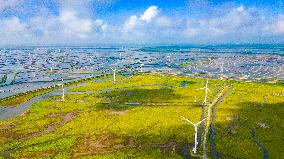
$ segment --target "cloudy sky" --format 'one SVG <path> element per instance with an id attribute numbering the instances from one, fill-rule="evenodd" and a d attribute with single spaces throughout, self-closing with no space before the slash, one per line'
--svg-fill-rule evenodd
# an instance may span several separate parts
<path id="1" fill-rule="evenodd" d="M 86 0 L 82 1 L 76 0 L 0 0 L 0 45 L 79 45 L 102 44 L 207 44 L 230 43 L 284 43 L 284 0 L 161 0 Z"/>

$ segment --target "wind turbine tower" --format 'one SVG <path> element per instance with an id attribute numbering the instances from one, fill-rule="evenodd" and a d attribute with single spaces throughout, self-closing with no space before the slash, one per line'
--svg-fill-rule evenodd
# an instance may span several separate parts
<path id="1" fill-rule="evenodd" d="M 53 64 L 51 64 L 50 71 L 51 74 L 53 71 Z"/>
<path id="2" fill-rule="evenodd" d="M 206 104 L 207 102 L 208 90 L 211 94 L 212 93 L 208 87 L 208 81 L 207 79 L 206 86 L 202 88 L 198 88 L 202 90 L 203 88 L 205 91 L 204 103 Z"/>
<path id="3" fill-rule="evenodd" d="M 66 100 L 65 99 L 65 93 L 63 80 L 62 78 L 62 85 L 61 83 L 62 89 L 63 92 L 62 93 L 62 101 Z"/>
<path id="4" fill-rule="evenodd" d="M 143 68 L 144 64 L 141 62 L 140 67 L 140 72 L 143 72 Z"/>
<path id="5" fill-rule="evenodd" d="M 220 67 L 220 71 L 221 75 L 220 79 L 223 80 L 223 70 L 224 72 L 223 67 L 223 62 Z"/>
<path id="6" fill-rule="evenodd" d="M 121 57 L 119 57 L 121 61 L 122 59 L 122 54 L 121 51 L 119 56 Z"/>
<path id="7" fill-rule="evenodd" d="M 198 126 L 208 118 L 205 118 L 197 123 L 194 124 L 194 123 L 184 117 L 181 116 L 182 119 L 187 122 L 193 125 L 195 129 L 195 144 L 193 148 L 193 152 L 196 153 L 197 152 L 197 148 L 198 144 L 197 137 Z"/>
<path id="8" fill-rule="evenodd" d="M 122 53 L 120 51 L 120 56 L 119 54 L 120 57 L 121 62 L 122 60 Z M 121 49 L 122 52 L 124 50 L 124 46 L 122 46 Z"/>
<path id="9" fill-rule="evenodd" d="M 116 82 L 116 69 L 115 68 L 111 68 L 113 72 L 113 81 Z"/>

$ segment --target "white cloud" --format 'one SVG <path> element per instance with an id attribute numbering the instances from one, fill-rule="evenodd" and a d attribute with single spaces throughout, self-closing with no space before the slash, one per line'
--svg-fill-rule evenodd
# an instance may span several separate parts
<path id="1" fill-rule="evenodd" d="M 154 17 L 156 17 L 159 11 L 157 6 L 149 6 L 144 12 L 139 18 L 135 15 L 130 16 L 127 20 L 128 21 L 124 22 L 123 29 L 124 32 L 128 32 L 133 31 L 134 28 L 141 28 L 144 24 L 145 23 L 150 23 Z M 138 33 L 137 31 L 136 29 L 136 33 Z M 142 36 L 141 32 L 140 33 Z M 161 22 L 162 24 L 162 21 Z"/>
<path id="2" fill-rule="evenodd" d="M 96 32 L 106 32 L 109 27 L 107 23 L 101 19 L 98 19 L 94 21 L 94 26 L 96 30 Z"/>
<path id="3" fill-rule="evenodd" d="M 95 20 L 94 24 L 97 26 L 101 26 L 105 23 L 104 22 L 102 19 L 99 19 Z"/>
<path id="4" fill-rule="evenodd" d="M 143 15 L 141 15 L 139 19 L 148 23 L 151 22 L 152 19 L 157 15 L 159 11 L 157 6 L 151 6 L 146 10 L 145 10 Z"/>
<path id="5" fill-rule="evenodd" d="M 10 36 L 14 37 L 15 36 L 23 36 L 21 37 L 27 36 L 28 32 L 29 32 L 26 24 L 21 22 L 18 17 L 11 17 L 11 18 L 0 21 L 0 30 L 1 34 L 5 36 L 6 38 Z"/>
<path id="6" fill-rule="evenodd" d="M 20 3 L 20 1 L 18 0 L 0 0 L 0 11 L 2 11 L 6 9 L 15 7 L 19 5 Z"/>
<path id="7" fill-rule="evenodd" d="M 196 28 L 194 28 L 188 27 L 190 28 L 186 28 L 184 32 L 185 36 L 190 37 L 194 37 L 200 34 L 200 30 Z"/>
<path id="8" fill-rule="evenodd" d="M 278 33 L 284 33 L 284 15 L 280 15 L 276 23 L 276 29 Z"/>
<path id="9" fill-rule="evenodd" d="M 259 31 L 260 31 L 261 27 L 266 23 L 265 19 L 260 19 L 258 11 L 252 10 L 246 10 L 244 6 L 239 6 L 241 7 L 233 8 L 222 16 L 212 16 L 208 18 L 196 19 L 192 19 L 188 20 L 186 25 L 185 34 L 188 38 L 198 37 L 201 39 L 205 39 L 204 41 L 211 39 L 225 40 L 226 38 L 233 39 L 241 39 L 245 36 L 249 36 L 260 35 Z"/>
<path id="10" fill-rule="evenodd" d="M 243 12 L 244 10 L 244 6 L 243 5 L 237 8 L 235 9 L 239 12 Z"/>
<path id="11" fill-rule="evenodd" d="M 161 17 L 158 17 L 156 21 L 157 26 L 164 27 L 168 27 L 172 26 L 172 20 L 169 18 L 165 16 Z"/>
<path id="12" fill-rule="evenodd" d="M 132 15 L 134 16 L 130 16 L 128 20 L 124 23 L 123 30 L 127 32 L 134 28 L 138 22 L 138 19 L 136 15 Z"/>
<path id="13" fill-rule="evenodd" d="M 8 33 L 17 33 L 22 32 L 26 30 L 26 25 L 20 22 L 19 18 L 15 17 L 13 17 L 9 19 L 3 21 L 4 31 Z"/>
<path id="14" fill-rule="evenodd" d="M 284 15 L 280 14 L 273 22 L 271 22 L 264 26 L 262 30 L 267 33 L 267 35 L 271 36 L 272 35 L 280 36 L 282 35 L 283 37 L 284 33 Z"/>
<path id="15" fill-rule="evenodd" d="M 167 16 L 160 13 L 157 6 L 150 6 L 142 13 L 138 13 L 129 17 L 124 21 L 118 21 L 124 18 L 118 15 L 115 23 L 108 22 L 108 19 L 98 19 L 94 16 L 89 15 L 87 10 L 82 11 L 78 9 L 75 3 L 70 6 L 66 0 L 59 8 L 59 14 L 45 13 L 39 13 L 27 19 L 21 19 L 15 16 L 12 16 L 4 19 L 0 19 L 0 45 L 5 43 L 22 43 L 28 41 L 40 43 L 54 44 L 61 43 L 76 43 L 93 42 L 118 43 L 122 42 L 141 43 L 160 43 L 165 42 L 172 43 L 176 42 L 187 43 L 205 43 L 210 42 L 214 43 L 245 42 L 249 39 L 253 42 L 268 42 L 277 40 L 281 42 L 284 34 L 284 15 L 268 16 L 266 11 L 258 8 L 251 8 L 244 6 L 238 6 L 230 8 L 226 8 L 226 11 L 222 11 L 208 15 L 196 17 L 190 15 L 182 17 L 180 16 Z M 88 4 L 92 0 L 87 0 L 83 2 Z M 78 6 L 81 9 L 88 5 Z M 100 42 L 95 40 L 100 38 Z M 263 39 L 268 41 L 260 41 Z"/>
<path id="16" fill-rule="evenodd" d="M 31 35 L 30 31 L 28 29 L 27 24 L 20 21 L 19 18 L 14 16 L 4 20 L 0 21 L 0 44 L 4 44 L 17 43 L 21 43 L 31 39 L 32 38 Z"/>
<path id="17" fill-rule="evenodd" d="M 67 34 L 75 36 L 80 38 L 84 38 L 88 36 L 86 35 L 92 31 L 92 23 L 91 19 L 86 18 L 82 18 L 78 16 L 76 12 L 69 10 L 63 10 L 59 17 L 59 19 L 62 25 L 64 30 L 63 30 L 65 34 Z"/>
<path id="18" fill-rule="evenodd" d="M 55 40 L 54 37 L 57 37 L 59 42 L 59 40 L 62 40 L 63 36 L 60 22 L 57 16 L 49 16 L 45 17 L 39 16 L 35 16 L 37 17 L 32 17 L 29 22 L 29 28 L 31 32 L 35 34 L 34 37 L 39 41 L 43 41 L 47 42 Z"/>

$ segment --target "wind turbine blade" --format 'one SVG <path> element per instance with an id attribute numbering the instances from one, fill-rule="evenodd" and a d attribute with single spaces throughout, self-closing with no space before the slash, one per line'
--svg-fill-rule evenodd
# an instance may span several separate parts
<path id="1" fill-rule="evenodd" d="M 206 88 L 210 93 L 212 93 L 210 89 Z"/>
<path id="2" fill-rule="evenodd" d="M 207 117 L 197 123 L 195 124 L 198 125 L 207 119 Z"/>
<path id="3" fill-rule="evenodd" d="M 184 117 L 182 115 L 181 118 L 185 121 L 189 122 L 190 124 L 194 125 L 196 125 Z"/>

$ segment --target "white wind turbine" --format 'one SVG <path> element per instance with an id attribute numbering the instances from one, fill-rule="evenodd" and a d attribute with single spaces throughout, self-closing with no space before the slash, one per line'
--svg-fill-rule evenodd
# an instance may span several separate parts
<path id="1" fill-rule="evenodd" d="M 53 64 L 51 62 L 50 73 L 54 72 L 53 71 Z"/>
<path id="2" fill-rule="evenodd" d="M 223 76 L 222 75 L 224 70 L 223 69 L 223 62 L 220 66 L 220 71 L 221 75 L 220 79 L 223 80 Z"/>
<path id="3" fill-rule="evenodd" d="M 122 62 L 122 55 L 121 51 L 119 56 L 121 57 L 119 57 Z M 124 50 L 124 46 L 122 46 L 121 49 L 122 52 Z"/>
<path id="4" fill-rule="evenodd" d="M 167 56 L 168 62 L 172 61 L 171 60 L 171 56 Z"/>
<path id="5" fill-rule="evenodd" d="M 116 69 L 115 68 L 111 68 L 111 69 L 113 72 L 113 79 L 115 83 L 116 81 Z"/>
<path id="6" fill-rule="evenodd" d="M 141 62 L 140 67 L 140 72 L 143 72 L 143 68 L 144 64 Z"/>
<path id="7" fill-rule="evenodd" d="M 63 92 L 62 93 L 62 101 L 66 100 L 65 99 L 65 93 L 63 80 L 62 78 L 62 85 L 61 83 L 62 89 Z"/>
<path id="8" fill-rule="evenodd" d="M 207 102 L 208 90 L 211 94 L 212 93 L 208 87 L 208 81 L 207 79 L 206 86 L 202 88 L 200 88 L 197 90 L 202 89 L 200 90 L 205 89 L 205 94 L 204 101 L 205 105 Z"/>
<path id="9" fill-rule="evenodd" d="M 196 153 L 197 151 L 197 147 L 198 143 L 197 138 L 197 133 L 198 125 L 200 124 L 207 119 L 207 117 L 200 121 L 195 124 L 189 120 L 184 117 L 181 116 L 181 117 L 183 120 L 188 122 L 194 126 L 195 130 L 195 144 L 193 148 L 193 152 Z"/>

